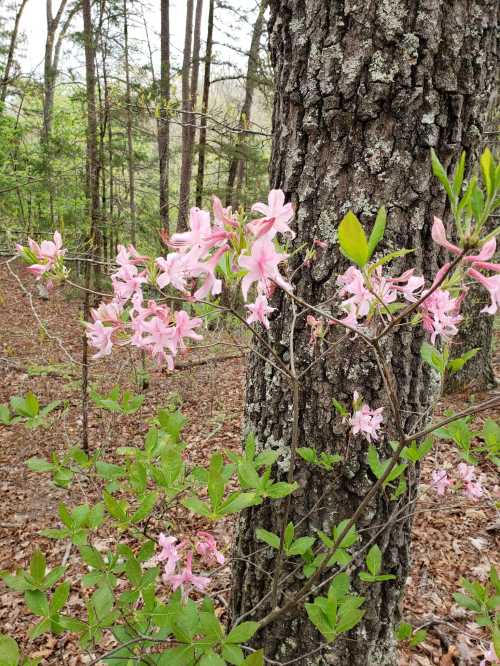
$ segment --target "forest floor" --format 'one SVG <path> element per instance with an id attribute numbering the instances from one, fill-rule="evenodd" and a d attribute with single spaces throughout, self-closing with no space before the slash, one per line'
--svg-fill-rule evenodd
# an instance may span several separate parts
<path id="1" fill-rule="evenodd" d="M 81 306 L 76 294 L 63 290 L 54 294 L 48 302 L 39 298 L 33 281 L 23 271 L 17 271 L 32 298 L 39 320 L 35 316 L 28 296 L 4 265 L 0 265 L 0 403 L 7 403 L 11 397 L 33 391 L 44 405 L 53 400 L 63 400 L 66 407 L 52 413 L 49 427 L 29 431 L 21 424 L 0 427 L 0 571 L 26 567 L 33 551 L 39 546 L 46 554 L 50 567 L 68 561 L 68 579 L 74 584 L 68 605 L 77 615 L 84 601 L 77 591 L 83 568 L 62 543 L 38 535 L 41 528 L 58 527 L 57 506 L 62 500 L 70 506 L 97 499 L 97 489 L 80 482 L 66 490 L 53 486 L 48 475 L 31 472 L 24 463 L 33 456 L 49 458 L 52 451 L 63 452 L 80 441 L 81 427 L 79 368 L 81 356 L 81 332 L 77 322 Z M 486 582 L 491 564 L 499 566 L 500 522 L 494 508 L 499 498 L 498 476 L 492 464 L 481 463 L 479 475 L 488 491 L 478 503 L 453 494 L 440 499 L 429 488 L 431 471 L 436 463 L 454 466 L 459 460 L 456 450 L 441 441 L 423 464 L 421 488 L 413 526 L 413 560 L 403 608 L 406 620 L 428 629 L 427 639 L 412 652 L 402 649 L 400 666 L 471 666 L 479 664 L 485 644 L 483 631 L 472 622 L 470 614 L 455 605 L 451 594 L 459 589 L 462 575 Z M 116 446 L 141 445 L 148 419 L 169 402 L 178 402 L 187 420 L 184 436 L 190 461 L 201 464 L 213 450 L 239 449 L 244 391 L 244 358 L 193 366 L 168 374 L 152 369 L 145 400 L 139 412 L 131 416 L 117 416 L 90 406 L 89 447 L 103 447 L 110 461 L 120 461 L 113 454 Z M 20 594 L 9 589 L 0 580 L 0 631 L 17 639 L 28 657 L 41 658 L 41 665 L 67 664 L 71 666 L 90 663 L 91 658 L 80 654 L 75 634 L 44 635 L 30 642 L 25 635 L 34 622 Z M 134 374 L 130 354 L 126 350 L 91 365 L 91 383 L 102 393 L 114 385 L 134 386 Z M 222 613 L 229 602 L 230 570 L 228 566 L 211 585 Z M 216 534 L 227 555 L 230 551 L 232 524 L 230 520 L 216 527 Z M 456 395 L 437 404 L 438 414 L 450 407 L 461 408 L 471 395 Z M 185 519 L 184 512 L 179 537 L 186 536 L 201 528 L 199 518 Z M 113 534 L 99 531 L 98 547 L 105 550 L 112 542 Z M 228 352 L 218 344 L 206 351 L 212 356 Z M 478 421 L 493 415 L 482 414 Z"/>

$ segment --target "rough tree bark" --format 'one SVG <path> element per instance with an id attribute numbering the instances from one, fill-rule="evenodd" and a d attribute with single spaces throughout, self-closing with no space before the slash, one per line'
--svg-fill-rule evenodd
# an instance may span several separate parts
<path id="1" fill-rule="evenodd" d="M 161 0 L 161 64 L 160 87 L 160 116 L 158 126 L 158 142 L 160 182 L 159 187 L 160 217 L 162 228 L 169 232 L 169 149 L 170 135 L 169 112 L 168 108 L 170 103 L 170 32 L 169 9 L 169 0 Z"/>
<path id="2" fill-rule="evenodd" d="M 349 208 L 359 215 L 369 230 L 377 207 L 384 203 L 388 210 L 388 227 L 381 251 L 404 247 L 415 248 L 416 253 L 394 264 L 396 274 L 412 264 L 429 278 L 439 263 L 430 233 L 433 214 L 444 215 L 446 199 L 431 175 L 429 151 L 432 146 L 447 165 L 458 158 L 461 150 L 472 151 L 482 136 L 495 65 L 495 34 L 497 3 L 493 0 L 396 0 L 373 3 L 326 3 L 322 0 L 270 0 L 270 46 L 277 87 L 273 117 L 274 135 L 271 163 L 271 186 L 283 188 L 296 207 L 296 246 L 321 238 L 330 244 L 309 269 L 301 269 L 295 282 L 296 293 L 312 304 L 322 302 L 336 293 L 335 279 L 348 265 L 338 250 L 335 227 Z M 302 381 L 299 412 L 300 446 L 313 446 L 319 451 L 343 453 L 344 461 L 332 475 L 298 464 L 299 489 L 293 497 L 290 520 L 300 524 L 299 535 L 330 527 L 352 514 L 374 481 L 366 462 L 367 443 L 349 435 L 348 426 L 332 411 L 332 398 L 351 404 L 353 390 L 360 390 L 370 406 L 384 406 L 389 438 L 395 434 L 383 386 L 374 362 L 360 340 L 349 340 L 334 354 L 321 361 Z M 398 580 L 366 587 L 353 575 L 353 583 L 365 597 L 366 616 L 348 639 L 338 640 L 330 648 L 302 657 L 323 642 L 302 611 L 265 627 L 254 639 L 269 658 L 305 665 L 394 666 L 396 660 L 393 632 L 408 567 L 411 527 L 410 513 L 418 479 L 409 478 L 409 493 L 394 503 L 380 495 L 357 525 L 364 543 L 385 526 L 377 540 L 383 555 L 383 571 L 395 574 Z M 288 466 L 292 419 L 289 383 L 255 354 L 249 361 L 246 402 L 246 429 L 255 432 L 259 447 L 270 447 L 280 451 L 279 469 L 283 474 Z M 266 503 L 245 512 L 239 525 L 236 545 L 232 605 L 233 620 L 252 609 L 269 590 L 269 579 L 262 571 L 273 572 L 273 554 L 254 538 L 256 526 L 279 533 L 282 505 Z M 430 412 L 438 385 L 420 359 L 422 329 L 403 326 L 385 343 L 383 352 L 394 372 L 405 428 L 411 429 Z M 286 360 L 292 311 L 278 293 L 273 304 L 279 308 L 268 335 L 278 351 Z M 305 369 L 319 350 L 312 351 L 302 317 L 298 320 L 295 342 L 297 370 Z M 380 456 L 388 457 L 389 446 L 380 442 Z M 256 613 L 257 618 L 270 609 L 264 603 Z M 293 579 L 286 589 L 295 590 L 301 582 Z M 303 259 L 295 257 L 292 269 Z"/>
<path id="3" fill-rule="evenodd" d="M 18 34 L 21 17 L 28 0 L 22 0 L 22 1 L 15 15 L 14 26 L 10 38 L 9 48 L 5 65 L 3 77 L 0 83 L 0 102 L 5 102 L 10 81 L 10 74 L 12 66 L 14 62 L 14 55 Z"/>
<path id="4" fill-rule="evenodd" d="M 207 131 L 208 119 L 207 119 L 210 89 L 210 81 L 213 41 L 214 16 L 215 0 L 210 0 L 208 20 L 207 37 L 205 56 L 205 63 L 202 101 L 200 130 L 198 154 L 198 170 L 196 184 L 196 206 L 202 208 L 204 183 L 207 141 Z"/>
<path id="5" fill-rule="evenodd" d="M 249 127 L 251 112 L 256 85 L 257 74 L 258 70 L 260 42 L 264 24 L 264 17 L 265 11 L 268 5 L 268 0 L 261 0 L 257 17 L 253 29 L 248 60 L 244 102 L 241 109 L 239 123 L 239 133 L 236 145 L 230 162 L 226 198 L 226 205 L 230 205 L 235 206 L 237 203 L 235 199 L 235 186 L 238 175 L 241 182 L 243 178 L 244 158 L 243 154 L 245 138 L 244 130 Z"/>

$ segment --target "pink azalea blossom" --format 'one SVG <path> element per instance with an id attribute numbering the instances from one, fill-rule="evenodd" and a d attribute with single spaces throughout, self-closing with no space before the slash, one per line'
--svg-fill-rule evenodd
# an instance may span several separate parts
<path id="1" fill-rule="evenodd" d="M 402 275 L 397 278 L 388 278 L 387 280 L 392 286 L 394 290 L 401 293 L 408 302 L 416 302 L 418 299 L 416 292 L 420 290 L 425 284 L 425 279 L 421 276 L 413 276 L 414 269 L 411 269 L 404 272 Z"/>
<path id="2" fill-rule="evenodd" d="M 31 252 L 39 262 L 31 265 L 26 269 L 39 279 L 45 273 L 52 270 L 58 259 L 63 257 L 66 251 L 63 247 L 61 234 L 56 230 L 53 237 L 53 241 L 48 241 L 44 240 L 40 245 L 30 238 L 28 240 L 28 245 Z M 17 243 L 16 248 L 19 253 L 22 253 L 25 248 Z"/>
<path id="3" fill-rule="evenodd" d="M 125 302 L 131 298 L 135 292 L 141 289 L 141 285 L 147 282 L 146 272 L 144 271 L 140 273 L 135 265 L 131 264 L 125 264 L 115 273 L 111 276 L 115 299 L 121 302 Z"/>
<path id="4" fill-rule="evenodd" d="M 157 316 L 153 316 L 150 320 L 143 322 L 142 329 L 147 333 L 142 339 L 142 344 L 148 348 L 152 355 L 159 363 L 167 359 L 168 366 L 173 368 L 173 362 L 172 357 L 176 355 L 177 351 L 177 340 L 174 327 L 167 325 L 163 319 Z M 165 353 L 167 349 L 171 354 Z"/>
<path id="5" fill-rule="evenodd" d="M 293 238 L 295 237 L 295 233 L 288 226 L 294 215 L 293 207 L 291 203 L 285 204 L 285 196 L 282 190 L 277 189 L 270 191 L 268 198 L 268 205 L 258 202 L 252 206 L 252 211 L 262 213 L 267 220 L 273 219 L 274 221 L 269 230 L 269 233 L 271 238 L 278 232 L 286 234 Z M 257 224 L 254 221 L 252 225 Z"/>
<path id="6" fill-rule="evenodd" d="M 238 221 L 234 218 L 231 207 L 224 208 L 219 198 L 213 195 L 213 210 L 216 226 L 223 227 L 227 225 L 234 228 L 238 228 Z"/>
<path id="7" fill-rule="evenodd" d="M 446 231 L 443 223 L 441 219 L 434 217 L 432 229 L 431 234 L 433 239 L 435 243 L 447 249 L 451 253 L 457 256 L 461 254 L 462 250 L 457 246 L 448 241 L 446 235 Z"/>
<path id="8" fill-rule="evenodd" d="M 481 498 L 483 494 L 483 490 L 482 486 L 479 482 L 475 481 L 471 481 L 464 484 L 464 491 L 468 498 L 475 500 Z"/>
<path id="9" fill-rule="evenodd" d="M 196 246 L 204 247 L 206 238 L 210 235 L 211 231 L 210 216 L 208 212 L 195 207 L 190 210 L 189 223 L 190 231 L 172 234 L 169 245 L 182 251 L 192 248 Z"/>
<path id="10" fill-rule="evenodd" d="M 255 322 L 261 322 L 267 330 L 270 326 L 268 315 L 275 311 L 275 308 L 269 306 L 268 301 L 265 295 L 261 294 L 256 298 L 255 303 L 244 305 L 251 312 L 246 320 L 248 324 Z"/>
<path id="11" fill-rule="evenodd" d="M 449 479 L 446 470 L 442 469 L 435 469 L 432 474 L 432 480 L 431 484 L 434 489 L 439 496 L 444 496 L 449 486 L 453 486 L 453 480 Z"/>
<path id="12" fill-rule="evenodd" d="M 161 550 L 158 554 L 152 557 L 148 562 L 149 565 L 154 565 L 165 562 L 164 576 L 172 575 L 175 571 L 177 562 L 181 560 L 181 556 L 178 551 L 179 546 L 177 543 L 177 538 L 172 536 L 167 537 L 165 534 L 161 533 L 159 537 L 159 543 Z"/>
<path id="13" fill-rule="evenodd" d="M 467 272 L 470 276 L 482 285 L 489 292 L 491 300 L 491 304 L 482 309 L 481 312 L 485 312 L 490 314 L 495 315 L 500 305 L 500 275 L 496 275 L 491 277 L 487 277 L 478 272 L 475 268 L 470 268 Z"/>
<path id="14" fill-rule="evenodd" d="M 210 577 L 199 576 L 192 574 L 192 554 L 190 551 L 186 557 L 186 563 L 185 567 L 180 574 L 166 574 L 163 578 L 164 582 L 170 585 L 174 592 L 181 587 L 182 597 L 185 602 L 189 594 L 190 588 L 194 588 L 203 593 L 210 583 Z"/>
<path id="15" fill-rule="evenodd" d="M 101 320 L 101 321 L 111 323 L 115 325 L 119 325 L 122 323 L 120 318 L 123 311 L 123 308 L 121 304 L 114 302 L 106 303 L 102 302 L 97 309 L 92 309 L 91 314 L 94 321 Z"/>
<path id="16" fill-rule="evenodd" d="M 186 349 L 183 338 L 189 338 L 198 341 L 203 340 L 202 336 L 197 333 L 193 330 L 203 323 L 201 318 L 190 318 L 188 314 L 183 310 L 180 310 L 175 313 L 176 324 L 174 338 L 177 342 L 178 346 L 182 350 Z"/>
<path id="17" fill-rule="evenodd" d="M 460 307 L 466 292 L 464 291 L 458 298 L 452 298 L 448 291 L 437 289 L 424 301 L 420 307 L 420 311 L 422 315 L 422 322 L 424 330 L 430 333 L 431 341 L 434 345 L 437 336 L 441 336 L 443 340 L 447 341 L 458 333 L 458 325 L 462 319 L 460 312 Z"/>
<path id="18" fill-rule="evenodd" d="M 114 328 L 111 326 L 105 326 L 99 319 L 93 323 L 86 323 L 87 332 L 86 330 L 87 337 L 91 346 L 100 350 L 92 357 L 95 359 L 111 354 L 113 345 L 112 336 L 114 332 Z"/>
<path id="19" fill-rule="evenodd" d="M 352 266 L 345 271 L 345 273 L 337 277 L 337 284 L 342 286 L 339 292 L 340 297 L 351 294 L 350 298 L 343 301 L 342 306 L 346 311 L 351 312 L 351 307 L 354 308 L 354 314 L 358 317 L 365 317 L 369 313 L 371 304 L 375 297 L 365 286 L 362 272 Z"/>
<path id="20" fill-rule="evenodd" d="M 160 268 L 161 272 L 157 278 L 157 285 L 162 289 L 169 285 L 182 292 L 186 291 L 186 277 L 188 273 L 186 269 L 186 261 L 185 256 L 175 252 L 172 252 L 167 255 L 166 259 L 161 257 L 156 259 L 156 265 Z"/>
<path id="21" fill-rule="evenodd" d="M 272 280 L 285 290 L 292 290 L 291 285 L 286 282 L 278 271 L 278 265 L 289 256 L 276 252 L 273 242 L 265 236 L 255 241 L 251 248 L 251 253 L 249 256 L 245 255 L 240 256 L 238 260 L 239 266 L 247 270 L 248 272 L 243 279 L 241 285 L 244 298 L 247 302 L 249 288 L 253 283 L 257 281 L 261 289 L 265 289 L 268 280 Z"/>
<path id="22" fill-rule="evenodd" d="M 198 532 L 197 536 L 202 538 L 196 545 L 196 551 L 201 557 L 203 561 L 209 565 L 213 565 L 218 564 L 223 565 L 225 562 L 225 557 L 217 548 L 216 540 L 210 533 L 204 532 Z"/>
<path id="23" fill-rule="evenodd" d="M 459 463 L 457 470 L 460 477 L 464 483 L 464 491 L 467 496 L 472 499 L 479 499 L 483 494 L 483 489 L 480 483 L 475 480 L 475 470 L 474 466 L 463 463 Z"/>
<path id="24" fill-rule="evenodd" d="M 202 300 L 210 293 L 214 296 L 220 294 L 222 290 L 222 281 L 216 277 L 215 272 L 218 264 L 224 254 L 229 250 L 229 246 L 225 245 L 217 250 L 206 262 L 198 262 L 193 268 L 191 272 L 193 276 L 199 276 L 205 273 L 206 277 L 204 284 L 192 295 L 195 300 Z"/>
<path id="25" fill-rule="evenodd" d="M 373 410 L 365 403 L 354 412 L 350 419 L 351 430 L 353 434 L 363 433 L 369 442 L 376 441 L 378 440 L 380 435 L 379 432 L 383 419 L 382 413 L 383 407 Z M 354 403 L 359 402 L 359 396 L 358 392 L 354 392 Z"/>

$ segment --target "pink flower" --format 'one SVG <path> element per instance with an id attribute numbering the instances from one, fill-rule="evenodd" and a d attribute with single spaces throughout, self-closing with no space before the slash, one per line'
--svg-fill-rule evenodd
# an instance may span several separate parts
<path id="1" fill-rule="evenodd" d="M 117 325 L 121 325 L 121 320 L 120 318 L 123 311 L 123 308 L 121 304 L 114 302 L 106 303 L 102 302 L 97 309 L 92 309 L 91 312 L 92 317 L 95 321 L 99 320 Z"/>
<path id="2" fill-rule="evenodd" d="M 112 336 L 114 332 L 114 328 L 112 326 L 106 327 L 99 319 L 93 323 L 86 323 L 87 332 L 86 330 L 87 337 L 91 346 L 100 350 L 92 357 L 95 359 L 111 354 L 113 344 L 112 341 Z"/>
<path id="3" fill-rule="evenodd" d="M 174 252 L 168 254 L 166 259 L 160 257 L 156 259 L 156 265 L 160 268 L 161 272 L 157 279 L 158 286 L 162 289 L 171 284 L 176 289 L 182 292 L 186 291 L 186 267 L 185 256 Z"/>
<path id="4" fill-rule="evenodd" d="M 188 314 L 183 310 L 179 310 L 175 314 L 176 323 L 174 339 L 175 339 L 180 349 L 182 350 L 186 349 L 183 338 L 190 338 L 197 341 L 202 340 L 202 336 L 196 333 L 193 329 L 199 326 L 203 323 L 201 318 L 190 318 Z"/>
<path id="5" fill-rule="evenodd" d="M 196 246 L 200 246 L 204 247 L 206 238 L 211 234 L 210 216 L 208 212 L 195 207 L 190 210 L 189 226 L 191 231 L 173 234 L 169 243 L 171 247 L 178 248 L 182 251 Z"/>
<path id="6" fill-rule="evenodd" d="M 277 232 L 287 234 L 292 238 L 296 237 L 294 233 L 287 224 L 293 219 L 294 213 L 292 203 L 285 204 L 285 196 L 282 190 L 277 189 L 270 191 L 268 198 L 268 205 L 258 202 L 252 206 L 252 211 L 262 213 L 267 220 L 275 219 L 269 230 L 271 239 Z M 254 221 L 252 225 L 257 224 Z"/>
<path id="7" fill-rule="evenodd" d="M 464 291 L 458 298 L 452 298 L 448 291 L 437 289 L 424 301 L 420 307 L 420 311 L 423 319 L 422 323 L 425 330 L 431 334 L 431 341 L 434 345 L 437 336 L 441 336 L 446 342 L 458 333 L 458 325 L 462 319 L 460 312 L 460 307 L 466 292 Z"/>
<path id="8" fill-rule="evenodd" d="M 487 289 L 490 295 L 491 300 L 491 304 L 482 309 L 481 312 L 485 312 L 490 314 L 495 315 L 500 304 L 500 275 L 496 275 L 491 277 L 486 277 L 473 268 L 469 268 L 467 274 L 469 275 Z"/>
<path id="9" fill-rule="evenodd" d="M 447 240 L 445 227 L 441 219 L 434 217 L 432 229 L 431 233 L 433 241 L 445 248 L 451 253 L 458 256 L 461 252 L 461 249 L 457 246 L 451 243 Z"/>
<path id="10" fill-rule="evenodd" d="M 144 271 L 140 273 L 135 265 L 131 264 L 125 264 L 115 273 L 111 276 L 115 297 L 118 301 L 123 302 L 128 300 L 140 289 L 142 284 L 147 282 L 146 272 Z"/>
<path id="11" fill-rule="evenodd" d="M 198 532 L 198 537 L 202 537 L 202 540 L 197 543 L 196 548 L 196 552 L 201 556 L 203 561 L 210 565 L 218 564 L 223 565 L 225 562 L 225 557 L 217 548 L 216 540 L 210 533 L 204 532 Z"/>
<path id="12" fill-rule="evenodd" d="M 192 572 L 192 554 L 190 551 L 186 557 L 186 565 L 180 574 L 166 574 L 163 578 L 164 581 L 171 586 L 174 592 L 179 588 L 181 588 L 183 601 L 186 601 L 188 597 L 190 588 L 192 587 L 203 593 L 210 583 L 210 578 L 208 577 L 194 575 Z"/>
<path id="13" fill-rule="evenodd" d="M 215 271 L 220 260 L 225 253 L 229 250 L 229 246 L 223 244 L 206 262 L 199 262 L 193 266 L 191 273 L 195 277 L 206 273 L 206 278 L 204 284 L 193 294 L 194 300 L 202 300 L 210 293 L 214 296 L 221 293 L 222 289 L 222 281 L 215 276 Z"/>
<path id="14" fill-rule="evenodd" d="M 270 326 L 268 315 L 272 313 L 275 309 L 275 308 L 269 306 L 266 296 L 261 294 L 256 299 L 255 303 L 246 305 L 244 306 L 248 309 L 250 313 L 246 321 L 249 324 L 256 322 L 262 323 L 267 330 Z"/>
<path id="15" fill-rule="evenodd" d="M 357 317 L 364 317 L 369 313 L 370 307 L 375 297 L 365 286 L 363 276 L 361 272 L 352 265 L 345 272 L 337 278 L 337 284 L 342 285 L 339 294 L 341 297 L 347 294 L 351 294 L 351 297 L 342 302 L 342 306 L 347 312 L 351 312 L 351 305 L 354 309 L 354 312 Z"/>
<path id="16" fill-rule="evenodd" d="M 154 556 L 148 561 L 147 565 L 155 565 L 162 562 L 165 562 L 165 576 L 172 575 L 175 570 L 177 562 L 180 561 L 181 557 L 178 551 L 177 538 L 172 536 L 168 537 L 165 534 L 161 533 L 159 537 L 159 544 L 161 548 L 161 552 Z"/>
<path id="17" fill-rule="evenodd" d="M 365 403 L 355 411 L 350 419 L 351 430 L 353 434 L 363 433 L 369 442 L 376 441 L 379 439 L 379 430 L 383 421 L 382 413 L 383 407 L 373 410 Z M 359 396 L 358 392 L 354 392 L 353 400 L 356 404 L 359 400 Z"/>
<path id="18" fill-rule="evenodd" d="M 253 283 L 257 281 L 262 289 L 265 289 L 267 280 L 272 280 L 285 290 L 292 290 L 291 285 L 286 282 L 278 271 L 278 265 L 289 256 L 276 252 L 273 242 L 265 236 L 255 241 L 251 248 L 251 252 L 250 256 L 243 255 L 238 258 L 239 266 L 247 270 L 248 272 L 243 279 L 241 284 L 243 295 L 246 302 L 249 289 Z"/>
<path id="19" fill-rule="evenodd" d="M 464 463 L 460 463 L 457 468 L 458 473 L 461 479 L 465 482 L 469 482 L 473 480 L 475 476 L 475 471 L 474 466 Z"/>
<path id="20" fill-rule="evenodd" d="M 453 485 L 453 481 L 448 478 L 446 470 L 442 469 L 437 469 L 432 472 L 432 480 L 431 484 L 434 489 L 439 496 L 444 496 L 446 492 L 448 487 Z"/>
<path id="21" fill-rule="evenodd" d="M 213 195 L 213 210 L 215 221 L 217 226 L 222 227 L 226 225 L 230 226 L 234 228 L 238 228 L 238 221 L 234 218 L 231 207 L 224 208 L 219 198 Z"/>
<path id="22" fill-rule="evenodd" d="M 154 316 L 148 321 L 143 322 L 142 328 L 147 334 L 142 340 L 142 344 L 148 347 L 152 355 L 160 362 L 166 359 L 169 364 L 169 368 L 173 366 L 173 362 L 171 357 L 177 353 L 177 340 L 174 327 L 168 326 L 162 318 L 158 316 Z M 165 350 L 169 351 L 172 356 L 167 355 Z"/>
<path id="23" fill-rule="evenodd" d="M 482 247 L 478 255 L 469 255 L 464 257 L 464 261 L 474 264 L 487 262 L 495 255 L 496 249 L 496 240 L 493 238 L 486 242 Z M 496 268 L 490 270 L 500 270 L 500 264 L 487 264 L 490 266 L 495 266 Z"/>
<path id="24" fill-rule="evenodd" d="M 464 483 L 464 491 L 467 496 L 472 499 L 479 499 L 483 494 L 483 489 L 480 483 L 474 480 L 475 478 L 475 470 L 474 466 L 463 463 L 459 463 L 457 470 L 460 477 Z"/>
<path id="25" fill-rule="evenodd" d="M 60 233 L 56 231 L 53 237 L 53 241 L 42 241 L 41 246 L 29 237 L 28 242 L 29 249 L 39 262 L 31 265 L 27 268 L 28 272 L 33 273 L 39 280 L 44 273 L 52 270 L 59 258 L 63 257 L 66 251 L 62 246 L 62 238 Z M 23 253 L 25 248 L 18 244 L 16 248 L 18 252 Z"/>
<path id="26" fill-rule="evenodd" d="M 388 278 L 387 280 L 393 287 L 393 289 L 401 293 L 408 302 L 415 302 L 419 299 L 415 293 L 423 287 L 425 283 L 425 279 L 421 276 L 413 276 L 414 269 L 406 270 L 399 278 Z"/>
<path id="27" fill-rule="evenodd" d="M 475 500 L 481 498 L 483 494 L 483 489 L 480 483 L 475 481 L 471 481 L 464 484 L 464 491 L 467 496 L 471 499 Z"/>

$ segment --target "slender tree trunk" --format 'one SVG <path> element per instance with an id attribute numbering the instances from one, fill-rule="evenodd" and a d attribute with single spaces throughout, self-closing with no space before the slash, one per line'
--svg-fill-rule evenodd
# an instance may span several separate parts
<path id="1" fill-rule="evenodd" d="M 169 181 L 170 141 L 169 107 L 170 103 L 170 19 L 169 15 L 170 9 L 169 0 L 161 0 L 161 66 L 160 89 L 160 115 L 158 129 L 159 168 L 160 176 L 159 192 L 160 210 L 160 219 L 162 228 L 169 232 Z"/>
<path id="2" fill-rule="evenodd" d="M 378 205 L 387 205 L 388 223 L 382 251 L 403 247 L 416 249 L 411 259 L 394 262 L 395 275 L 413 264 L 430 279 L 439 262 L 431 236 L 432 217 L 445 214 L 446 200 L 431 173 L 429 151 L 432 146 L 447 165 L 458 158 L 461 150 L 473 151 L 481 137 L 493 81 L 497 3 L 493 0 L 436 0 L 424 3 L 413 0 L 373 3 L 326 3 L 322 0 L 271 0 L 270 43 L 277 88 L 274 105 L 271 186 L 281 187 L 296 206 L 296 248 L 317 238 L 328 242 L 328 248 L 309 269 L 301 268 L 295 281 L 295 292 L 311 304 L 328 301 L 336 293 L 335 278 L 349 266 L 337 248 L 336 226 L 349 208 L 359 215 L 369 230 Z M 353 435 L 332 409 L 332 398 L 348 404 L 357 389 L 371 406 L 383 406 L 388 439 L 394 438 L 394 426 L 376 364 L 359 339 L 350 339 L 334 354 L 319 361 L 301 383 L 298 415 L 299 445 L 330 453 L 340 452 L 345 459 L 331 474 L 298 463 L 299 489 L 293 496 L 289 519 L 300 526 L 297 537 L 319 528 L 327 532 L 342 519 L 351 516 L 375 481 L 366 462 L 367 442 Z M 382 571 L 398 576 L 395 581 L 366 585 L 352 574 L 352 586 L 365 597 L 363 621 L 347 636 L 318 651 L 322 639 L 301 610 L 267 626 L 255 636 L 255 644 L 263 647 L 267 658 L 298 665 L 393 666 L 397 663 L 394 634 L 405 579 L 408 574 L 412 510 L 418 479 L 415 470 L 408 479 L 408 493 L 392 502 L 385 493 L 377 497 L 357 525 L 362 545 L 375 535 L 383 556 Z M 279 451 L 278 471 L 287 474 L 292 426 L 291 392 L 288 384 L 263 358 L 252 354 L 247 374 L 246 429 L 255 433 L 258 446 Z M 257 526 L 278 533 L 285 503 L 265 503 L 247 510 L 240 520 L 236 545 L 232 602 L 233 620 L 252 609 L 269 590 L 269 579 L 261 570 L 273 573 L 273 553 L 254 538 Z M 423 338 L 422 328 L 405 325 L 384 342 L 383 354 L 392 367 L 407 433 L 430 412 L 438 388 L 419 354 Z M 278 292 L 272 304 L 279 309 L 267 338 L 284 359 L 289 352 L 287 345 L 293 318 L 290 305 Z M 298 373 L 321 353 L 309 345 L 304 318 L 298 318 L 295 334 L 295 361 Z M 302 583 L 294 577 L 279 586 L 278 606 L 283 604 L 283 592 L 293 593 Z M 385 440 L 376 444 L 382 458 L 388 457 L 391 448 Z M 270 609 L 265 602 L 254 615 L 256 620 Z M 304 253 L 295 256 L 290 269 L 299 268 Z M 284 575 L 292 571 L 292 565 L 285 565 Z"/>
<path id="3" fill-rule="evenodd" d="M 207 119 L 210 89 L 210 79 L 213 43 L 214 12 L 215 0 L 210 0 L 208 21 L 204 77 L 201 116 L 198 157 L 198 169 L 196 187 L 196 206 L 202 208 L 204 183 L 206 153 L 207 141 L 207 127 L 208 123 Z"/>
<path id="4" fill-rule="evenodd" d="M 132 118 L 130 77 L 129 56 L 128 27 L 128 21 L 127 0 L 123 0 L 124 30 L 124 54 L 125 68 L 126 90 L 125 98 L 127 123 L 127 156 L 128 176 L 131 237 L 132 244 L 136 244 L 136 213 L 135 190 L 134 156 L 132 126 Z"/>
<path id="5" fill-rule="evenodd" d="M 191 187 L 191 173 L 193 158 L 191 143 L 192 134 L 190 125 L 193 121 L 193 104 L 191 88 L 191 50 L 193 42 L 193 16 L 194 0 L 186 0 L 186 29 L 184 37 L 184 53 L 182 63 L 182 145 L 181 168 L 179 191 L 179 214 L 177 218 L 177 231 L 186 230 L 189 205 L 189 198 Z"/>
<path id="6" fill-rule="evenodd" d="M 256 84 L 259 60 L 259 54 L 260 44 L 264 23 L 264 17 L 265 11 L 268 5 L 268 0 L 261 0 L 258 15 L 253 28 L 251 43 L 248 59 L 245 93 L 245 99 L 240 113 L 239 128 L 240 132 L 238 136 L 235 148 L 230 162 L 226 198 L 226 205 L 236 205 L 235 194 L 235 185 L 239 171 L 240 173 L 240 183 L 242 180 L 244 140 L 244 130 L 249 127 L 251 112 Z"/>
<path id="7" fill-rule="evenodd" d="M 16 13 L 15 17 L 14 26 L 10 38 L 9 49 L 7 54 L 7 58 L 5 66 L 3 79 L 0 83 L 0 102 L 5 102 L 10 81 L 10 74 L 14 59 L 15 48 L 16 46 L 21 17 L 28 0 L 22 0 L 22 1 Z"/>

